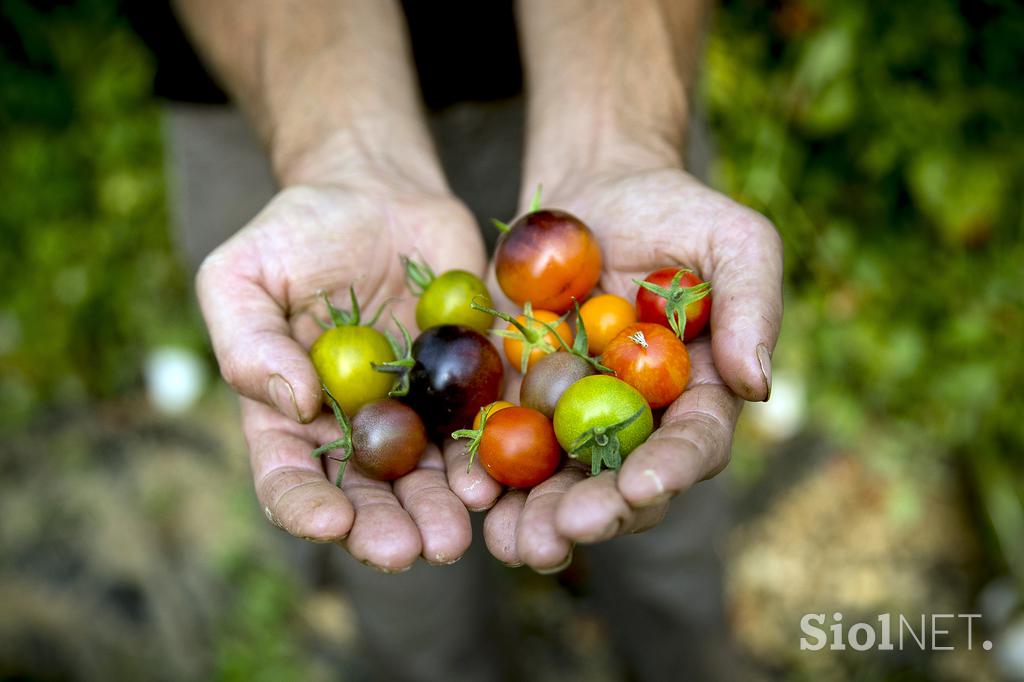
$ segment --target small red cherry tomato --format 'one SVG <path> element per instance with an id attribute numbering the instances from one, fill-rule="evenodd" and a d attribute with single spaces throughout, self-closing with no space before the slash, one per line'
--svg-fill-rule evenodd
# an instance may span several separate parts
<path id="1" fill-rule="evenodd" d="M 555 471 L 561 459 L 562 452 L 550 420 L 535 410 L 523 407 L 509 407 L 493 413 L 486 419 L 479 445 L 478 454 L 488 474 L 497 481 L 507 486 L 517 488 L 530 488 L 549 478 Z"/>
<path id="2" fill-rule="evenodd" d="M 690 374 L 690 363 L 688 353 L 683 343 L 667 328 L 653 323 L 636 323 L 625 328 L 610 342 L 602 356 L 602 363 L 614 371 L 618 378 L 637 389 L 654 410 L 669 405 L 685 390 Z"/>
<path id="3" fill-rule="evenodd" d="M 697 336 L 705 327 L 710 317 L 711 305 L 710 285 L 705 282 L 689 268 L 669 267 L 651 272 L 640 285 L 636 298 L 637 317 L 640 322 L 659 324 L 676 331 L 683 341 L 688 341 Z M 686 315 L 684 333 L 679 335 L 679 328 L 684 326 L 682 315 Z M 677 319 L 669 319 L 667 315 L 675 313 Z M 679 279 L 673 284 L 678 274 Z"/>

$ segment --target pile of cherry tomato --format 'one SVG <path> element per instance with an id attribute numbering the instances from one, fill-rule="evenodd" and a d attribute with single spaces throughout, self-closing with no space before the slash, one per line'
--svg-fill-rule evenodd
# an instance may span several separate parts
<path id="1" fill-rule="evenodd" d="M 342 436 L 312 452 L 341 461 L 338 484 L 349 460 L 369 477 L 392 481 L 415 468 L 430 439 L 467 438 L 471 460 L 477 457 L 491 477 L 508 487 L 531 488 L 553 475 L 566 455 L 590 466 L 591 472 L 618 467 L 626 456 L 649 437 L 654 427 L 654 411 L 668 406 L 685 391 L 691 373 L 686 343 L 706 328 L 711 309 L 710 286 L 688 267 L 668 267 L 651 272 L 639 285 L 634 302 L 606 292 L 592 296 L 601 274 L 602 254 L 594 234 L 580 219 L 564 211 L 539 208 L 539 197 L 528 212 L 509 225 L 494 221 L 502 232 L 495 251 L 495 272 L 502 292 L 522 309 L 515 315 L 494 309 L 487 287 L 475 274 L 456 269 L 436 275 L 427 264 L 402 257 L 410 289 L 419 297 L 415 316 L 422 333 L 414 340 L 401 324 L 402 340 L 372 328 L 382 312 L 363 325 L 356 295 L 351 291 L 351 310 L 338 310 L 324 297 L 330 320 L 310 352 Z M 505 367 L 487 332 L 500 337 L 505 361 L 523 376 L 517 405 L 501 399 Z M 492 330 L 495 318 L 506 323 Z"/>

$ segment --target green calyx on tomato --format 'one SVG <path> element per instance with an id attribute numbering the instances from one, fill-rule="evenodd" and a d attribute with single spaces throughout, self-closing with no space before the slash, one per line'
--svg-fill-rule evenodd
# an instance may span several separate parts
<path id="1" fill-rule="evenodd" d="M 542 184 L 539 183 L 536 188 L 527 211 L 527 213 L 532 213 L 540 210 L 542 191 Z M 492 218 L 491 221 L 494 226 L 502 233 L 506 233 L 511 230 L 511 226 L 497 219 Z"/>
<path id="2" fill-rule="evenodd" d="M 564 323 L 567 317 L 567 313 L 558 318 L 553 324 L 544 322 L 536 318 L 530 301 L 524 304 L 522 314 L 525 324 L 510 314 L 487 307 L 474 300 L 471 305 L 476 310 L 481 311 L 498 318 L 510 324 L 515 329 L 491 329 L 494 335 L 520 342 L 522 346 L 520 357 L 520 370 L 523 375 L 527 372 L 531 355 L 536 351 L 546 354 L 554 353 L 557 349 L 546 337 L 550 332 L 565 345 L 564 341 L 556 330 L 558 326 Z"/>
<path id="3" fill-rule="evenodd" d="M 329 389 L 323 384 L 322 389 L 332 410 L 342 434 L 341 438 L 335 440 L 322 445 L 312 451 L 310 455 L 314 459 L 326 454 L 328 458 L 337 461 L 340 466 L 334 482 L 337 487 L 341 487 L 343 478 L 348 462 L 352 456 L 353 452 L 351 423 Z M 329 454 L 332 450 L 341 450 L 345 453 L 340 457 Z"/>
<path id="4" fill-rule="evenodd" d="M 392 315 L 392 319 L 401 332 L 403 339 L 401 343 L 388 332 L 386 335 L 387 340 L 391 346 L 395 359 L 387 362 L 379 363 L 371 363 L 372 368 L 379 373 L 397 375 L 393 386 L 388 393 L 388 398 L 403 397 L 408 394 L 410 387 L 410 372 L 415 363 L 411 351 L 413 342 L 410 334 L 404 325 Z"/>
<path id="5" fill-rule="evenodd" d="M 459 324 L 484 332 L 490 328 L 492 320 L 489 315 L 471 308 L 470 303 L 478 297 L 490 305 L 492 300 L 485 284 L 477 275 L 464 270 L 449 270 L 437 276 L 427 263 L 420 263 L 401 255 L 400 259 L 405 271 L 407 283 L 410 289 L 418 298 L 416 309 L 416 321 L 421 330 L 446 324 Z"/>
<path id="6" fill-rule="evenodd" d="M 372 327 L 376 323 L 391 300 L 385 301 L 378 309 L 371 320 L 365 323 L 361 323 L 361 312 L 359 303 L 353 286 L 349 286 L 349 291 L 352 308 L 347 310 L 336 308 L 332 303 L 326 292 L 320 290 L 319 295 L 323 300 L 330 316 L 330 322 L 325 322 L 318 318 L 314 317 L 321 328 L 326 331 L 332 328 L 351 326 L 363 326 Z"/>
<path id="7" fill-rule="evenodd" d="M 393 347 L 385 335 L 370 326 L 378 319 L 386 304 L 382 305 L 369 323 L 362 325 L 359 303 L 351 286 L 352 311 L 341 310 L 333 306 L 326 294 L 322 294 L 329 314 L 329 322 L 318 321 L 325 330 L 310 347 L 309 355 L 322 384 L 335 396 L 342 410 L 349 414 L 354 414 L 365 404 L 383 398 L 393 386 L 394 379 L 373 370 L 372 363 L 385 363 L 395 360 Z"/>
<path id="8" fill-rule="evenodd" d="M 469 439 L 466 449 L 468 456 L 467 469 L 467 473 L 471 472 L 472 465 L 479 449 L 485 427 L 488 419 L 491 414 L 491 410 L 486 410 L 486 406 L 480 410 L 480 423 L 478 428 L 460 429 L 452 432 L 451 437 L 455 440 L 466 438 Z"/>
<path id="9" fill-rule="evenodd" d="M 421 296 L 437 278 L 436 275 L 427 263 L 420 263 L 404 255 L 400 255 L 400 261 L 405 271 L 405 275 L 407 283 L 411 291 L 417 296 Z"/>
<path id="10" fill-rule="evenodd" d="M 592 475 L 597 475 L 602 468 L 617 469 L 622 465 L 622 448 L 617 433 L 627 428 L 643 416 L 645 412 L 644 408 L 640 408 L 636 412 L 626 419 L 609 426 L 596 426 L 589 429 L 574 441 L 569 450 L 569 455 L 577 459 L 582 451 L 588 451 L 592 469 Z"/>
<path id="11" fill-rule="evenodd" d="M 558 335 L 554 326 L 549 323 L 540 321 L 555 337 L 565 351 L 582 359 L 594 368 L 598 373 L 613 374 L 612 370 L 601 363 L 600 358 L 591 356 L 589 352 L 589 342 L 585 325 L 581 315 L 578 301 L 573 299 L 574 308 L 576 315 L 576 333 L 573 344 L 571 347 Z"/>
<path id="12" fill-rule="evenodd" d="M 603 468 L 617 469 L 625 457 L 648 438 L 653 430 L 653 414 L 642 394 L 621 380 L 607 375 L 592 375 L 576 381 L 559 398 L 554 415 L 554 428 L 559 442 L 569 455 L 583 463 L 591 465 L 592 473 L 596 475 Z"/>
<path id="13" fill-rule="evenodd" d="M 684 339 L 687 320 L 686 311 L 687 306 L 703 299 L 711 292 L 711 282 L 702 282 L 690 287 L 681 286 L 680 281 L 685 274 L 694 272 L 688 268 L 680 268 L 673 278 L 669 286 L 664 287 L 649 281 L 633 279 L 634 283 L 646 290 L 666 300 L 665 309 L 665 315 L 670 327 L 680 339 Z"/>

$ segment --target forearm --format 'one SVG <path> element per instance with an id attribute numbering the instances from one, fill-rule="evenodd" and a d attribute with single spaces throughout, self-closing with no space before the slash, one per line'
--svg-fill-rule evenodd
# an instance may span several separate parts
<path id="1" fill-rule="evenodd" d="M 342 179 L 376 167 L 400 172 L 407 179 L 437 190 L 445 185 L 422 115 L 401 8 L 394 0 L 217 0 L 176 0 L 176 9 L 201 52 L 232 96 L 244 108 L 269 149 L 274 169 L 282 184 Z"/>
<path id="2" fill-rule="evenodd" d="M 680 165 L 687 112 L 687 98 L 698 58 L 707 9 L 706 0 L 519 0 L 518 17 L 526 71 L 528 98 L 528 128 L 524 178 L 524 192 L 540 180 L 584 170 L 657 164 Z"/>

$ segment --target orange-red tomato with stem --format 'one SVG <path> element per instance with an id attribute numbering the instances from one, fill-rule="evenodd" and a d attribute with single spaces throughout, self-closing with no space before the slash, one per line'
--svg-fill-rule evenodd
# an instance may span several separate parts
<path id="1" fill-rule="evenodd" d="M 614 371 L 617 377 L 637 389 L 654 410 L 669 405 L 685 390 L 690 374 L 690 362 L 688 353 L 684 345 L 674 333 L 666 327 L 651 323 L 636 323 L 625 328 L 611 341 L 602 356 L 602 363 Z"/>
<path id="2" fill-rule="evenodd" d="M 593 233 L 580 219 L 562 210 L 546 209 L 532 211 L 514 221 L 500 237 L 495 250 L 495 266 L 498 283 L 509 298 L 521 306 L 529 300 L 536 308 L 563 313 L 571 307 L 574 299 L 582 301 L 587 297 L 600 278 L 602 262 L 601 250 Z"/>

